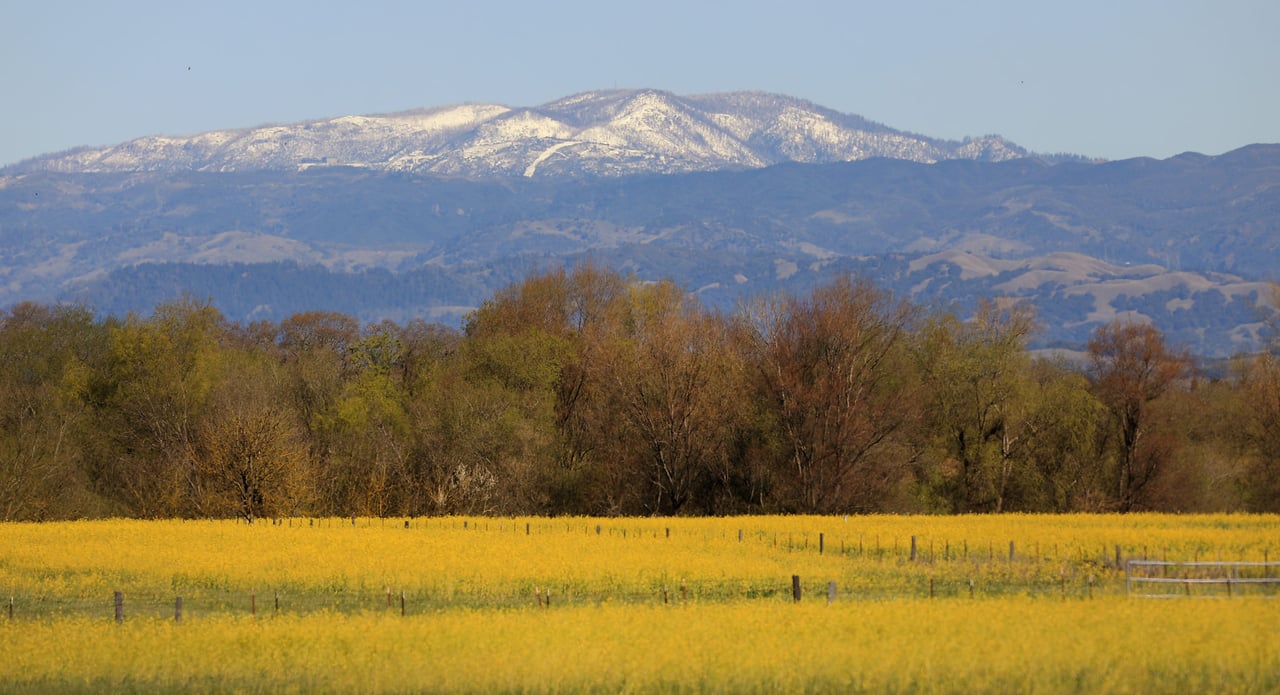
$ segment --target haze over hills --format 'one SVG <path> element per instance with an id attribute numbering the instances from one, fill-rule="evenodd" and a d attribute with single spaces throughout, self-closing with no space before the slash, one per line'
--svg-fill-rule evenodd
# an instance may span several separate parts
<path id="1" fill-rule="evenodd" d="M 231 319 L 280 318 L 309 308 L 343 311 L 368 320 L 422 317 L 451 320 L 533 269 L 592 258 L 643 279 L 672 278 L 710 304 L 730 309 L 743 297 L 785 289 L 801 291 L 840 272 L 856 272 L 917 301 L 970 307 L 981 297 L 1012 296 L 1036 303 L 1045 328 L 1037 344 L 1081 344 L 1098 324 L 1124 314 L 1155 321 L 1174 340 L 1208 356 L 1255 348 L 1262 323 L 1256 306 L 1280 265 L 1280 145 L 1256 145 L 1215 157 L 1196 155 L 1100 163 L 1033 156 L 995 136 L 955 143 L 913 135 L 787 97 L 756 92 L 684 97 L 650 90 L 591 92 L 530 109 L 475 105 L 200 134 L 189 138 L 155 137 L 35 158 L 0 171 L 0 307 L 22 300 L 87 302 L 104 313 L 144 312 L 184 292 L 212 299 Z"/>

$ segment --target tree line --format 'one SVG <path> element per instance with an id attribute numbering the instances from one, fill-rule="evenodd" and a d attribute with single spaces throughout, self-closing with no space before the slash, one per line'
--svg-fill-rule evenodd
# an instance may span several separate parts
<path id="1" fill-rule="evenodd" d="M 104 516 L 253 518 L 292 515 L 578 514 L 615 515 L 926 512 L 1280 510 L 1280 365 L 1276 350 L 1236 359 L 1226 376 L 1207 378 L 1151 324 L 1117 321 L 1097 329 L 1081 359 L 1033 356 L 1025 346 L 1037 328 L 1032 307 L 1007 301 L 984 302 L 969 320 L 894 297 L 868 281 L 842 276 L 808 294 L 756 298 L 729 314 L 707 309 L 672 282 L 639 282 L 590 263 L 533 274 L 493 295 L 457 329 L 418 320 L 364 325 L 341 313 L 307 311 L 277 322 L 230 323 L 211 304 L 186 298 L 159 306 L 148 317 L 96 318 L 87 307 L 18 304 L 0 315 L 0 519 L 33 520 Z"/>

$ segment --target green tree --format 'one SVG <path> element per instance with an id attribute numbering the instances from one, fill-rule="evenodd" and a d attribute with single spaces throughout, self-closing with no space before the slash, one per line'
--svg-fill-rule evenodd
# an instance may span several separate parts
<path id="1" fill-rule="evenodd" d="M 77 307 L 51 307 L 30 303 L 20 303 L 7 312 L 0 311 L 0 520 L 40 520 L 86 516 L 108 511 L 93 493 L 84 469 L 78 434 L 87 416 L 83 399 L 77 397 L 91 371 L 98 366 L 105 349 L 105 333 L 86 308 Z"/>
<path id="2" fill-rule="evenodd" d="M 1016 510 L 1053 512 L 1104 511 L 1110 498 L 1096 451 L 1099 425 L 1106 417 L 1106 411 L 1090 391 L 1088 381 L 1077 367 L 1055 360 L 1034 358 L 1028 367 L 1023 426 L 1026 438 L 1022 452 L 1026 459 L 1025 474 L 1018 482 Z"/>
<path id="3" fill-rule="evenodd" d="M 439 395 L 437 424 L 453 432 L 452 440 L 436 451 L 427 450 L 437 491 L 449 491 L 452 505 L 463 499 L 468 508 L 494 513 L 542 511 L 548 502 L 544 485 L 546 472 L 551 466 L 557 441 L 554 414 L 557 382 L 566 361 L 572 357 L 568 340 L 535 327 L 516 333 L 487 333 L 468 337 L 463 346 L 458 374 L 443 374 L 437 386 L 450 388 Z"/>
<path id="4" fill-rule="evenodd" d="M 399 339 L 399 329 L 390 323 L 371 327 L 347 346 L 344 362 L 346 369 L 342 385 L 331 408 L 317 416 L 317 427 L 328 444 L 328 455 L 322 467 L 325 483 L 326 504 L 340 513 L 382 516 L 406 512 L 406 500 L 410 495 L 408 490 L 411 442 L 410 424 L 405 407 L 406 396 L 399 378 L 402 373 L 403 347 Z"/>
<path id="5" fill-rule="evenodd" d="M 518 495 L 539 510 L 561 513 L 604 512 L 617 507 L 606 499 L 614 488 L 607 480 L 614 467 L 602 451 L 609 443 L 602 434 L 614 414 L 604 410 L 600 378 L 613 335 L 617 333 L 627 293 L 625 280 L 614 272 L 586 262 L 569 272 L 559 269 L 533 275 L 501 291 L 468 317 L 465 333 L 465 358 L 470 364 L 468 380 L 474 386 L 489 378 L 516 392 L 509 402 L 520 405 L 510 421 L 526 445 L 538 453 L 519 462 L 519 475 L 505 476 L 521 490 Z"/>
<path id="6" fill-rule="evenodd" d="M 338 503 L 331 491 L 348 485 L 335 462 L 335 412 L 351 372 L 348 362 L 351 348 L 360 338 L 359 324 L 351 317 L 338 313 L 313 311 L 292 315 L 280 323 L 276 338 L 276 354 L 283 368 L 288 397 L 282 399 L 281 406 L 292 410 L 304 431 L 303 437 L 308 447 L 309 467 L 318 473 L 316 489 L 318 510 L 325 513 L 346 514 L 351 512 L 346 496 Z"/>
<path id="7" fill-rule="evenodd" d="M 1004 511 L 1019 478 L 1025 476 L 1026 452 L 1032 433 L 1030 386 L 1027 380 L 1030 362 L 1025 342 L 1034 329 L 1034 314 L 1029 306 L 983 301 L 972 319 L 962 323 L 952 313 L 939 316 L 922 331 L 917 353 L 917 363 L 924 378 L 929 429 L 937 433 L 946 483 L 946 494 L 955 512 Z"/>
<path id="8" fill-rule="evenodd" d="M 208 400 L 220 370 L 221 340 L 228 328 L 221 314 L 209 304 L 186 298 L 161 306 L 147 320 L 131 315 L 121 324 L 109 327 L 107 367 L 84 392 L 95 409 L 93 426 L 101 437 L 90 449 L 91 471 L 104 492 L 141 517 L 158 517 L 190 514 L 196 482 L 196 450 Z"/>

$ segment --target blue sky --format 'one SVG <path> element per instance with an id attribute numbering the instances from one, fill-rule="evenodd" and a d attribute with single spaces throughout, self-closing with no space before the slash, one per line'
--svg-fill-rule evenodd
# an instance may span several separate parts
<path id="1" fill-rule="evenodd" d="M 1280 142 L 1280 2 L 1270 0 L 1009 2 L 916 0 L 860 2 L 684 0 L 613 3 L 605 0 L 426 2 L 244 2 L 0 0 L 0 165 L 81 145 L 108 145 L 151 134 L 190 134 L 208 130 L 472 102 L 532 106 L 581 91 L 617 87 L 653 87 L 683 94 L 754 89 L 788 94 L 905 130 L 950 139 L 996 133 L 1035 151 L 1075 153 L 1114 159 L 1136 156 L 1166 157 L 1189 150 L 1214 155 L 1253 142 Z"/>

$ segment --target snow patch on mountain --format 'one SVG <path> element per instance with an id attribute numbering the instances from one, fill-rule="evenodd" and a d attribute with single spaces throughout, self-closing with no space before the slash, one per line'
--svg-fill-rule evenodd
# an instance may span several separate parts
<path id="1" fill-rule="evenodd" d="M 494 104 L 465 104 L 380 115 L 351 115 L 319 120 L 203 133 L 186 137 L 157 134 L 110 147 L 86 148 L 38 158 L 10 167 L 14 173 L 29 171 L 82 172 L 299 170 L 321 166 L 349 166 L 422 174 L 476 178 L 614 176 L 757 168 L 783 162 L 838 162 L 882 156 L 929 163 L 951 158 L 1002 160 L 1025 156 L 1026 152 L 994 135 L 954 143 L 903 133 L 852 115 L 842 114 L 799 99 L 760 92 L 741 92 L 683 97 L 656 89 L 588 91 L 533 108 L 516 108 Z"/>

